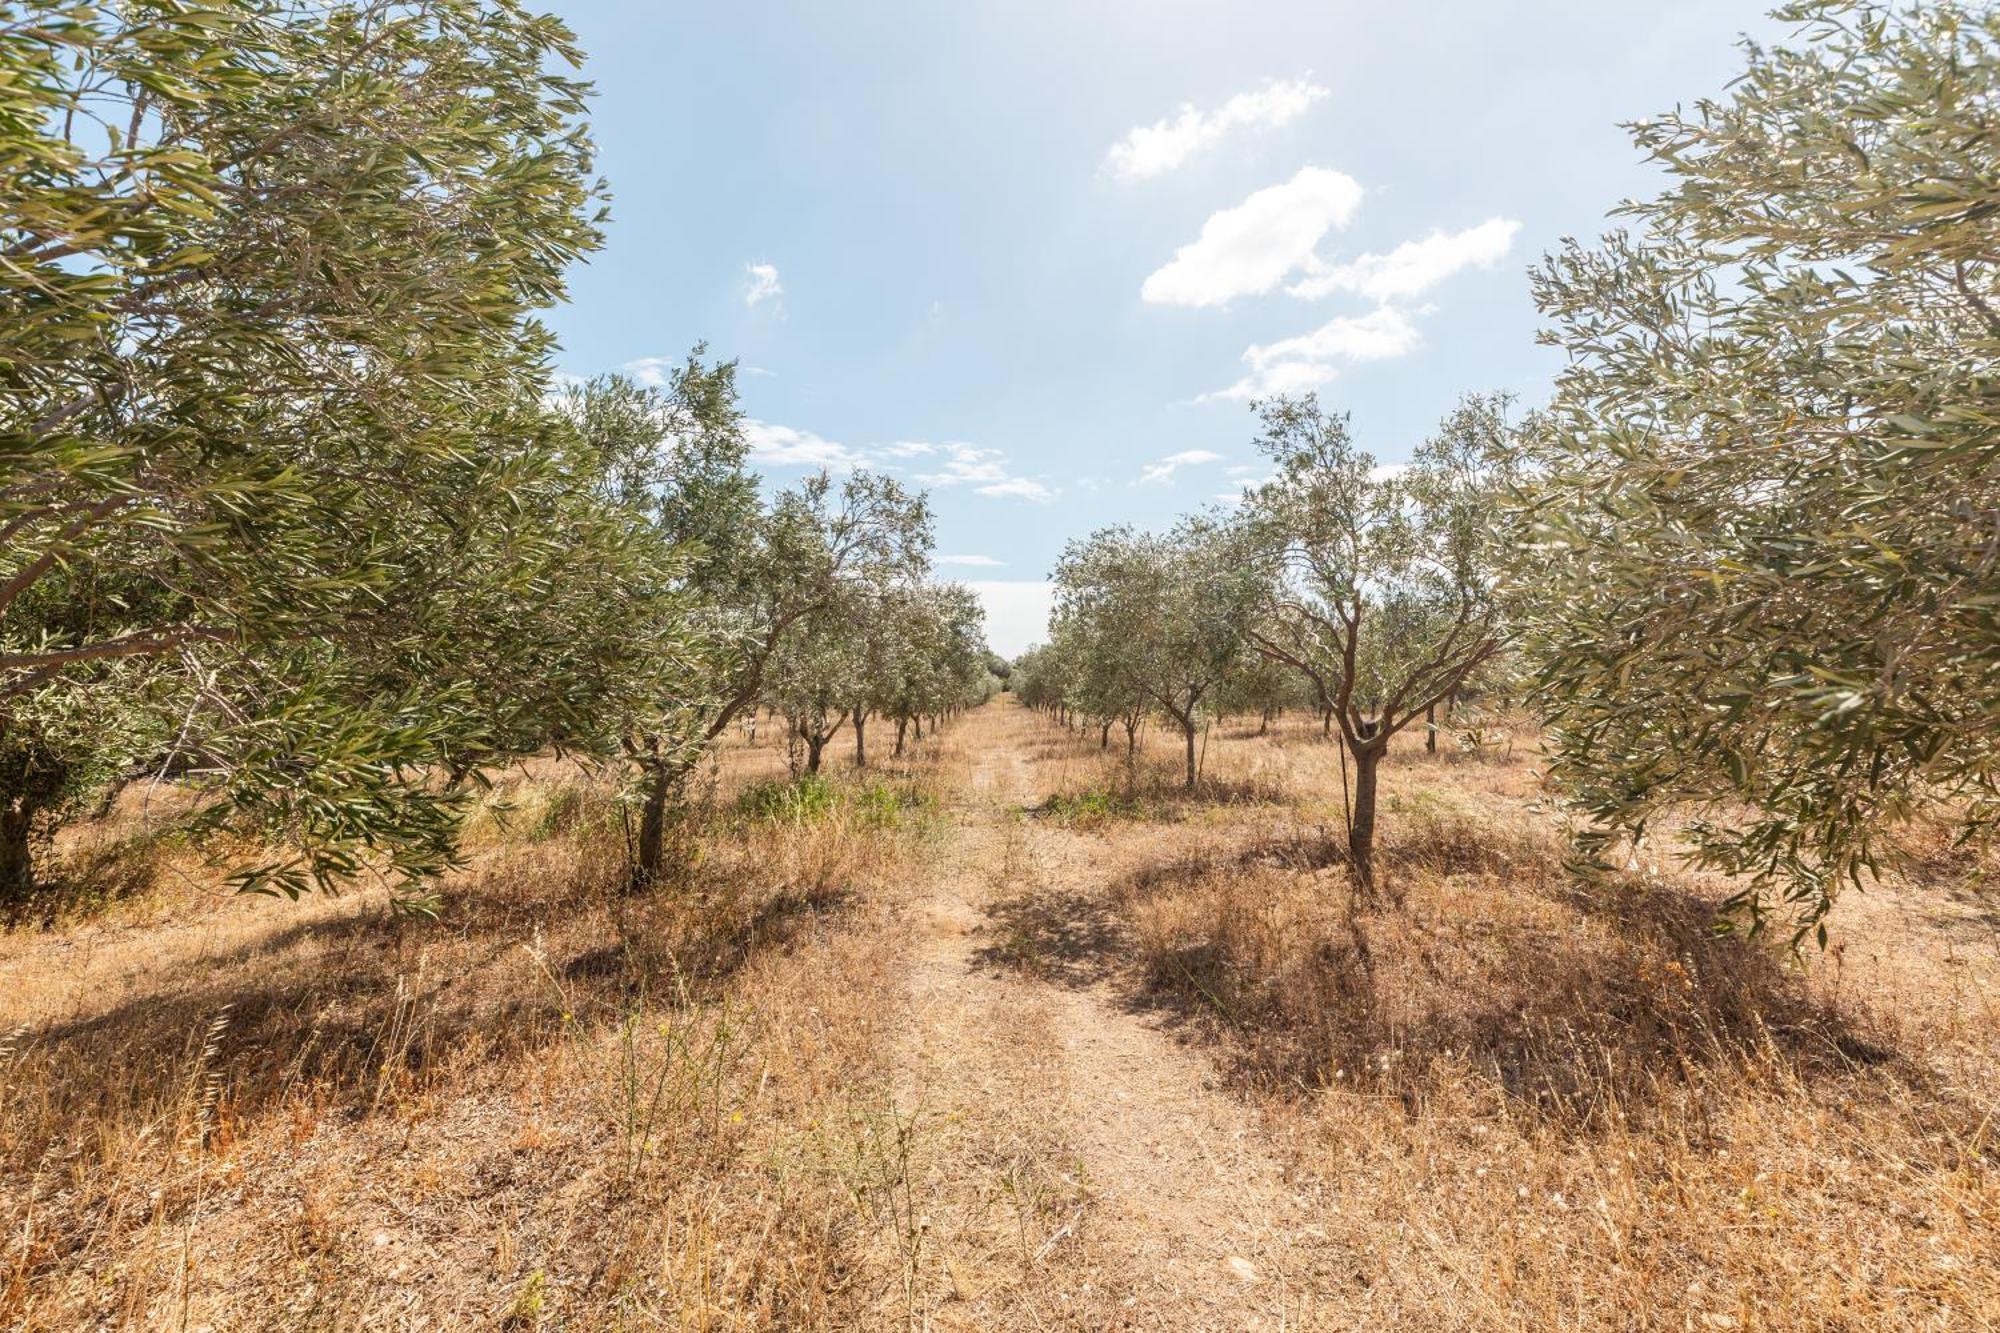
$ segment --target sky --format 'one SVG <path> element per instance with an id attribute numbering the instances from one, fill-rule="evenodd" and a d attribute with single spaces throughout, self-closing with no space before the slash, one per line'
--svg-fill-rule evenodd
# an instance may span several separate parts
<path id="1" fill-rule="evenodd" d="M 755 464 L 777 485 L 817 468 L 884 468 L 932 493 L 939 571 L 982 592 L 992 647 L 1011 656 L 1043 636 L 1049 571 L 1067 542 L 1114 523 L 1159 527 L 1261 479 L 1250 399 L 1312 389 L 1382 464 L 1404 460 L 1464 391 L 1505 390 L 1539 403 L 1561 354 L 1538 344 L 1527 268 L 1567 236 L 1596 237 L 1619 200 L 1658 192 L 1662 179 L 1619 126 L 1720 92 L 1741 67 L 1738 38 L 1782 35 L 1757 4 L 1324 0 L 979 0 L 718 5 L 546 0 L 578 32 L 597 91 L 591 122 L 613 205 L 606 247 L 573 275 L 569 303 L 551 313 L 564 373 L 655 375 L 698 343 L 738 363 Z"/>

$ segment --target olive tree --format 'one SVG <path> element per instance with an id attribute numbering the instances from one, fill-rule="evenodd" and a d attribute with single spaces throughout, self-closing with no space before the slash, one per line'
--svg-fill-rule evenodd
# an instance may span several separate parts
<path id="1" fill-rule="evenodd" d="M 1352 441 L 1346 417 L 1323 412 L 1313 394 L 1261 403 L 1259 446 L 1274 463 L 1277 475 L 1247 498 L 1237 538 L 1263 567 L 1262 605 L 1247 631 L 1254 650 L 1301 673 L 1330 710 L 1353 775 L 1346 815 L 1349 859 L 1359 885 L 1372 891 L 1379 768 L 1393 737 L 1460 689 L 1471 675 L 1500 652 L 1509 634 L 1496 581 L 1504 548 L 1498 500 L 1512 462 L 1503 396 L 1468 396 L 1400 469 L 1382 469 Z"/>
<path id="2" fill-rule="evenodd" d="M 1068 547 L 1056 568 L 1052 635 L 1076 663 L 1075 687 L 1067 702 L 1094 710 L 1136 699 L 1178 729 L 1184 744 L 1184 785 L 1192 791 L 1198 782 L 1198 735 L 1211 693 L 1230 675 L 1245 645 L 1245 622 L 1253 591 L 1250 568 L 1241 562 L 1223 530 L 1205 518 L 1189 518 L 1165 535 L 1141 534 L 1124 527 L 1106 529 Z"/>
<path id="3" fill-rule="evenodd" d="M 849 720 L 857 698 L 864 698 L 868 691 L 869 643 L 863 632 L 862 605 L 870 590 L 857 585 L 803 617 L 783 639 L 770 664 L 764 698 L 786 718 L 794 768 L 813 775 L 820 772 L 825 746 Z"/>
<path id="4" fill-rule="evenodd" d="M 581 85 L 564 72 L 579 56 L 561 24 L 498 0 L 368 1 L 329 9 L 264 0 L 115 6 L 29 0 L 0 15 L 0 682 L 0 893 L 20 891 L 30 874 L 19 832 L 45 807 L 137 762 L 199 766 L 222 795 L 211 811 L 293 851 L 241 872 L 244 887 L 321 886 L 379 856 L 404 880 L 449 863 L 458 780 L 507 748 L 512 728 L 479 671 L 533 658 L 539 644 L 463 634 L 479 617 L 540 590 L 528 569 L 556 570 L 550 538 L 504 515 L 570 515 L 569 538 L 593 534 L 542 405 L 547 337 L 530 315 L 561 296 L 564 267 L 598 242 Z"/>
<path id="5" fill-rule="evenodd" d="M 1800 26 L 1790 46 L 1746 49 L 1747 67 L 1725 97 L 1633 126 L 1634 138 L 1670 175 L 1658 197 L 1623 208 L 1632 228 L 1549 256 L 1534 275 L 1551 342 L 1570 353 L 1552 405 L 1530 441 L 1538 477 L 1528 493 L 1541 557 L 1533 641 L 1552 730 L 1552 769 L 1586 818 L 1585 851 L 1601 865 L 1606 842 L 1685 815 L 1696 862 L 1747 877 L 1734 902 L 1760 927 L 1775 907 L 1787 910 L 1800 938 L 1818 928 L 1840 886 L 1875 868 L 1885 832 L 1920 805 L 1972 828 L 1993 817 L 2000 748 L 2000 409 L 1993 364 L 2000 337 L 2000 14 L 1953 1 L 1909 7 L 1864 0 L 1794 5 L 1778 12 Z"/>

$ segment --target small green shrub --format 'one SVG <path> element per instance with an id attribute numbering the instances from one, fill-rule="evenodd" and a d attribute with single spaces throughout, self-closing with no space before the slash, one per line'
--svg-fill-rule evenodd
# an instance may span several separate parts
<path id="1" fill-rule="evenodd" d="M 1069 827 L 1081 829 L 1095 828 L 1116 819 L 1135 819 L 1143 817 L 1144 812 L 1137 799 L 1102 787 L 1094 787 L 1075 794 L 1058 793 L 1049 797 L 1039 812 Z"/>
<path id="2" fill-rule="evenodd" d="M 926 815 L 934 809 L 936 800 L 910 784 L 876 779 L 852 783 L 832 781 L 821 775 L 807 774 L 792 780 L 771 780 L 749 786 L 737 799 L 735 809 L 739 817 L 752 820 L 784 820 L 799 823 L 819 822 L 842 812 L 861 827 L 890 828 L 904 824 L 912 815 Z"/>
<path id="3" fill-rule="evenodd" d="M 823 820 L 833 811 L 838 801 L 838 794 L 833 784 L 821 774 L 806 774 L 791 780 L 770 780 L 753 784 L 742 792 L 736 802 L 737 814 L 749 819 L 786 820 L 803 823 Z"/>

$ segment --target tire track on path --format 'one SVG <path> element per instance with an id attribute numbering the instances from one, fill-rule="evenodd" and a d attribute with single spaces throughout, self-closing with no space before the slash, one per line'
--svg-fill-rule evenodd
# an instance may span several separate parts
<path id="1" fill-rule="evenodd" d="M 960 723 L 975 760 L 967 788 L 953 805 L 958 825 L 938 874 L 917 898 L 907 973 L 909 1026 L 898 1048 L 897 1111 L 937 1130 L 915 1189 L 929 1267 L 917 1287 L 921 1326 L 990 1328 L 1010 1323 L 1077 1328 L 1271 1329 L 1300 1327 L 1323 1275 L 1306 1208 L 1263 1143 L 1251 1109 L 1219 1089 L 1209 1059 L 1162 1032 L 1155 1016 L 1134 1009 L 1111 978 L 1099 841 L 1040 824 L 1021 812 L 1040 795 L 1027 747 L 1041 723 L 1007 699 Z M 1023 903 L 1046 912 L 1034 928 L 1067 943 L 1077 964 L 1054 975 L 1033 975 L 1003 962 Z"/>

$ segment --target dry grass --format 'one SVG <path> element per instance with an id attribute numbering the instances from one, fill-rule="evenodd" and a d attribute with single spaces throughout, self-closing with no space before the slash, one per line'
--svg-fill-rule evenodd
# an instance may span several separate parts
<path id="1" fill-rule="evenodd" d="M 884 919 L 934 840 L 927 759 L 867 788 L 837 780 L 834 800 L 809 812 L 739 813 L 729 794 L 782 769 L 760 753 L 727 754 L 717 811 L 688 832 L 692 864 L 672 891 L 624 897 L 621 823 L 606 791 L 571 771 L 530 773 L 507 781 L 473 837 L 474 867 L 448 883 L 437 922 L 396 920 L 370 895 L 293 904 L 223 898 L 178 876 L 132 889 L 117 908 L 55 930 L 15 930 L 0 948 L 0 1327 L 31 1329 L 102 1327 L 853 1327 L 892 1290 L 890 1195 L 902 1166 L 881 1041 L 898 993 Z M 91 840 L 100 847 L 130 840 L 128 809 Z"/>
<path id="2" fill-rule="evenodd" d="M 1894 884 L 1842 906 L 1833 953 L 1805 959 L 1714 931 L 1722 886 L 1666 871 L 1588 890 L 1563 875 L 1555 831 L 1537 814 L 1531 745 L 1476 757 L 1430 756 L 1406 741 L 1386 772 L 1382 903 L 1357 903 L 1336 849 L 1340 799 L 1334 753 L 1299 733 L 1240 739 L 1222 754 L 1222 774 L 1285 774 L 1295 818 L 1235 817 L 1175 852 L 1158 843 L 1114 880 L 1103 909 L 1037 914 L 1024 953 L 1041 961 L 1083 949 L 1100 972 L 1121 963 L 1132 995 L 1205 1037 L 1299 1167 L 1338 1200 L 1313 1222 L 1352 1262 L 1310 1324 L 1424 1328 L 1979 1328 L 2000 1320 L 2000 1047 L 1993 1024 L 2000 966 L 1980 869 L 1933 847 L 1920 885 Z"/>
<path id="3" fill-rule="evenodd" d="M 1153 734 L 1135 765 L 1061 729 L 982 716 L 860 782 L 837 752 L 826 790 L 781 789 L 782 747 L 731 745 L 710 777 L 709 813 L 682 830 L 687 872 L 669 893 L 622 896 L 623 822 L 602 785 L 566 765 L 533 765 L 502 783 L 435 922 L 394 920 L 371 895 L 291 905 L 217 895 L 209 870 L 173 838 L 167 794 L 136 795 L 64 844 L 81 895 L 0 937 L 0 1328 L 1230 1328 L 1198 1275 L 1149 1268 L 1160 1235 L 1207 1235 L 1180 1198 L 1123 1199 L 1138 1214 L 1180 1211 L 1149 1235 L 1099 1199 L 1106 1182 L 1205 1180 L 1210 1164 L 1105 1156 L 1139 1109 L 1153 1033 L 1184 1039 L 1252 1130 L 1233 1146 L 1211 1134 L 1219 1212 L 1238 1156 L 1271 1165 L 1255 1188 L 1283 1203 L 1258 1266 L 1282 1274 L 1285 1328 L 1960 1329 L 2000 1323 L 2000 947 L 1991 850 L 1952 848 L 1926 823 L 1901 832 L 1913 855 L 1902 878 L 1840 905 L 1833 951 L 1801 959 L 1712 931 L 1721 884 L 1650 865 L 1599 891 L 1566 880 L 1526 729 L 1496 727 L 1479 753 L 1429 755 L 1405 737 L 1384 772 L 1380 902 L 1353 901 L 1335 851 L 1343 801 L 1335 754 L 1306 719 L 1214 729 L 1196 794 L 1179 793 L 1176 737 Z M 1089 1063 L 1099 1023 L 1117 1022 L 1099 1045 L 1128 1057 L 1115 1105 Z M 931 922 L 915 902 L 957 903 L 964 918 Z M 1200 1102 L 1181 1092 L 1146 1100 L 1155 1115 Z"/>

